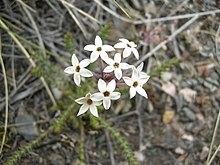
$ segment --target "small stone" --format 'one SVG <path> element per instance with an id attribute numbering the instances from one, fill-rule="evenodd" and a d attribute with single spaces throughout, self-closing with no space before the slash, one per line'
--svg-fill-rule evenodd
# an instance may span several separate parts
<path id="1" fill-rule="evenodd" d="M 200 155 L 200 160 L 205 160 L 208 155 L 209 151 L 209 148 L 205 146 L 204 146 Z"/>
<path id="2" fill-rule="evenodd" d="M 193 121 L 197 118 L 196 117 L 195 113 L 188 108 L 184 107 L 182 111 L 184 112 L 187 118 Z"/>
<path id="3" fill-rule="evenodd" d="M 182 155 L 186 152 L 180 147 L 178 147 L 175 149 L 175 153 Z"/>
<path id="4" fill-rule="evenodd" d="M 163 123 L 166 124 L 170 123 L 173 119 L 175 115 L 174 111 L 173 111 L 168 110 L 164 112 L 163 117 Z"/>

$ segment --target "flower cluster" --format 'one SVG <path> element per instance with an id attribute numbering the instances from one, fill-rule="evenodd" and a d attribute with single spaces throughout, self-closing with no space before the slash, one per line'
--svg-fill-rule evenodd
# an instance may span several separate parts
<path id="1" fill-rule="evenodd" d="M 92 44 L 84 46 L 84 50 L 91 52 L 90 59 L 85 59 L 80 62 L 74 53 L 72 56 L 72 66 L 67 67 L 64 72 L 68 74 L 73 74 L 73 78 L 76 85 L 80 86 L 81 81 L 81 77 L 94 77 L 98 82 L 98 91 L 92 94 L 90 93 L 86 94 L 86 96 L 75 100 L 78 104 L 82 104 L 82 105 L 77 115 L 78 116 L 85 113 L 89 109 L 93 116 L 98 117 L 98 113 L 97 106 L 103 105 L 103 107 L 107 110 L 110 108 L 112 100 L 117 100 L 121 97 L 121 93 L 114 90 L 117 88 L 121 88 L 128 87 L 129 89 L 130 99 L 134 97 L 137 93 L 147 98 L 148 98 L 146 91 L 143 89 L 143 85 L 147 82 L 150 76 L 142 71 L 143 67 L 143 61 L 137 68 L 134 66 L 121 61 L 123 59 L 128 57 L 132 54 L 136 57 L 137 61 L 139 58 L 139 54 L 136 48 L 137 46 L 135 43 L 126 39 L 119 39 L 120 42 L 115 44 L 114 47 L 108 45 L 104 45 L 100 37 L 96 35 L 95 41 L 95 45 Z M 95 60 L 99 62 L 100 73 L 92 72 L 86 68 L 89 64 L 95 62 Z M 113 59 L 109 57 L 111 52 L 115 52 Z M 106 64 L 105 66 L 104 61 Z"/>

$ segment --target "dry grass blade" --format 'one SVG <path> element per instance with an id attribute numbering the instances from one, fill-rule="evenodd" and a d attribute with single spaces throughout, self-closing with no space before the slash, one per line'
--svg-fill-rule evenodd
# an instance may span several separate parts
<path id="1" fill-rule="evenodd" d="M 2 20 L 0 20 L 0 24 L 8 33 L 14 41 L 19 47 L 23 53 L 24 53 L 26 57 L 29 61 L 33 67 L 36 67 L 36 65 L 32 58 L 30 56 L 26 49 L 24 47 L 16 37 L 10 30 Z M 53 95 L 51 91 L 50 90 L 50 89 L 45 80 L 43 77 L 40 77 L 41 80 L 43 84 L 46 89 L 46 91 L 47 91 L 50 98 L 53 104 L 53 105 L 57 105 L 57 104 Z"/>
<path id="2" fill-rule="evenodd" d="M 1 155 L 5 141 L 7 132 L 8 120 L 8 100 L 9 102 L 8 95 L 8 85 L 6 73 L 4 64 L 1 52 L 2 52 L 1 49 L 2 51 L 1 39 L 1 35 L 0 37 L 0 61 L 2 68 L 3 75 L 4 79 L 5 89 L 5 121 L 4 128 L 4 132 L 1 145 L 0 150 L 0 155 Z"/>
<path id="3" fill-rule="evenodd" d="M 77 18 L 70 9 L 63 1 L 62 3 L 68 11 L 71 16 L 81 30 L 84 36 L 87 37 L 88 35 L 88 34 L 85 27 L 84 26 Z"/>
<path id="4" fill-rule="evenodd" d="M 211 163 L 214 158 L 215 153 L 214 155 L 213 153 L 213 158 L 210 160 L 211 155 L 213 146 L 214 144 L 215 139 L 217 132 L 220 119 L 220 109 L 218 115 L 214 130 L 211 143 L 210 147 L 209 152 L 206 163 L 208 165 Z"/>
<path id="5" fill-rule="evenodd" d="M 61 2 L 65 5 L 75 10 L 85 16 L 89 18 L 90 20 L 100 24 L 100 21 L 99 21 L 95 18 L 88 14 L 82 10 L 71 4 L 63 0 L 60 0 L 60 2 Z"/>
<path id="6" fill-rule="evenodd" d="M 25 3 L 21 0 L 15 0 L 18 2 L 23 6 L 24 6 L 30 10 L 31 11 L 35 13 L 36 13 L 36 10 L 35 10 L 31 7 Z"/>
<path id="7" fill-rule="evenodd" d="M 119 10 L 123 10 L 122 11 L 127 17 L 131 19 L 131 16 L 122 8 L 120 4 L 117 4 L 119 3 L 114 0 L 112 1 L 121 9 Z"/>

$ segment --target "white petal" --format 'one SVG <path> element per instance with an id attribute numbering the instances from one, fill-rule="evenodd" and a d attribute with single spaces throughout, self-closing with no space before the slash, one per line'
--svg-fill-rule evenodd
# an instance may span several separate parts
<path id="1" fill-rule="evenodd" d="M 108 66 L 104 69 L 103 73 L 104 72 L 108 73 L 113 71 L 115 68 L 112 66 Z"/>
<path id="2" fill-rule="evenodd" d="M 122 95 L 118 92 L 113 92 L 110 94 L 110 98 L 113 100 L 118 100 L 120 97 Z"/>
<path id="3" fill-rule="evenodd" d="M 98 113 L 97 108 L 93 103 L 90 107 L 90 111 L 92 114 L 93 115 L 96 117 L 98 117 Z"/>
<path id="4" fill-rule="evenodd" d="M 93 101 L 93 104 L 96 106 L 100 106 L 102 103 L 102 101 Z"/>
<path id="5" fill-rule="evenodd" d="M 82 60 L 79 64 L 80 68 L 84 68 L 88 66 L 90 64 L 90 60 L 89 59 L 86 59 Z"/>
<path id="6" fill-rule="evenodd" d="M 139 54 L 137 50 L 138 49 L 133 48 L 132 51 L 134 54 L 137 60 L 139 59 Z"/>
<path id="7" fill-rule="evenodd" d="M 114 48 L 125 48 L 126 46 L 126 44 L 122 42 L 120 42 L 116 44 L 115 43 Z"/>
<path id="8" fill-rule="evenodd" d="M 100 54 L 100 56 L 105 62 L 108 61 L 109 58 L 107 53 L 105 51 L 101 51 Z"/>
<path id="9" fill-rule="evenodd" d="M 130 43 L 129 41 L 129 45 L 133 48 L 138 46 L 132 41 Z"/>
<path id="10" fill-rule="evenodd" d="M 139 77 L 139 74 L 136 68 L 134 66 L 133 69 L 131 78 L 135 81 L 137 81 Z"/>
<path id="11" fill-rule="evenodd" d="M 144 64 L 143 61 L 137 68 L 138 72 L 141 72 L 143 68 Z"/>
<path id="12" fill-rule="evenodd" d="M 107 87 L 107 91 L 111 92 L 110 93 L 114 91 L 116 86 L 116 83 L 114 79 L 113 79 L 108 83 Z"/>
<path id="13" fill-rule="evenodd" d="M 110 108 L 111 102 L 110 98 L 104 98 L 103 101 L 103 105 L 106 110 Z"/>
<path id="14" fill-rule="evenodd" d="M 136 94 L 136 90 L 132 85 L 129 91 L 130 97 L 130 99 L 134 97 Z"/>
<path id="15" fill-rule="evenodd" d="M 101 47 L 102 45 L 102 41 L 100 37 L 98 36 L 96 36 L 95 40 L 95 44 L 97 47 Z"/>
<path id="16" fill-rule="evenodd" d="M 107 59 L 109 60 L 104 61 L 109 65 L 112 65 L 116 62 L 110 58 Z"/>
<path id="17" fill-rule="evenodd" d="M 86 45 L 84 48 L 84 50 L 91 51 L 95 51 L 96 50 L 96 46 L 94 45 Z"/>
<path id="18" fill-rule="evenodd" d="M 126 39 L 122 38 L 118 40 L 122 42 L 125 44 L 129 43 L 130 42 Z"/>
<path id="19" fill-rule="evenodd" d="M 75 67 L 71 66 L 68 67 L 63 71 L 68 74 L 73 74 L 75 71 Z"/>
<path id="20" fill-rule="evenodd" d="M 88 110 L 89 106 L 85 105 L 82 105 L 80 108 L 80 109 L 77 115 L 78 116 L 84 113 Z"/>
<path id="21" fill-rule="evenodd" d="M 73 54 L 71 59 L 73 67 L 74 66 L 78 66 L 79 62 L 78 59 L 75 54 Z"/>
<path id="22" fill-rule="evenodd" d="M 85 100 L 85 97 L 82 97 L 75 100 L 75 102 L 77 102 L 79 104 L 83 104 Z"/>
<path id="23" fill-rule="evenodd" d="M 146 92 L 142 87 L 138 86 L 137 88 L 136 86 L 136 89 L 139 94 L 143 96 L 147 99 L 148 97 Z"/>
<path id="24" fill-rule="evenodd" d="M 81 68 L 79 73 L 81 73 L 79 74 L 83 77 L 92 77 L 93 76 L 92 72 L 87 69 L 83 68 Z"/>
<path id="25" fill-rule="evenodd" d="M 131 52 L 131 48 L 126 47 L 123 52 L 123 58 L 125 58 L 129 56 L 130 56 Z"/>
<path id="26" fill-rule="evenodd" d="M 102 47 L 103 51 L 108 51 L 106 52 L 110 51 L 114 51 L 115 50 L 112 46 L 108 45 L 103 45 Z"/>
<path id="27" fill-rule="evenodd" d="M 90 61 L 91 63 L 95 62 L 98 58 L 99 57 L 99 53 L 97 51 L 93 51 L 90 56 Z"/>
<path id="28" fill-rule="evenodd" d="M 74 81 L 77 86 L 80 86 L 80 80 L 81 82 L 80 75 L 77 73 L 75 73 L 74 76 Z"/>
<path id="29" fill-rule="evenodd" d="M 99 91 L 99 93 L 95 93 L 91 95 L 91 99 L 94 101 L 99 101 L 103 100 L 104 96 L 102 92 L 101 94 Z"/>
<path id="30" fill-rule="evenodd" d="M 118 80 L 120 80 L 122 76 L 122 70 L 120 68 L 116 68 L 114 72 L 115 76 Z"/>
<path id="31" fill-rule="evenodd" d="M 120 63 L 120 65 L 119 65 L 121 69 L 128 69 L 132 67 L 128 64 L 126 63 L 125 63 Z"/>
<path id="32" fill-rule="evenodd" d="M 121 54 L 120 53 L 116 53 L 114 57 L 114 61 L 118 63 L 122 62 L 121 61 Z"/>
<path id="33" fill-rule="evenodd" d="M 144 84 L 149 80 L 150 76 L 145 73 L 141 72 L 140 74 L 140 78 L 139 81 L 140 85 L 143 85 Z M 144 74 L 144 75 L 143 76 L 143 74 Z"/>
<path id="34" fill-rule="evenodd" d="M 104 80 L 100 79 L 98 81 L 98 87 L 99 91 L 103 93 L 104 92 L 105 92 L 107 88 L 106 87 L 106 82 Z"/>
<path id="35" fill-rule="evenodd" d="M 133 81 L 132 78 L 128 77 L 123 77 L 124 82 L 129 86 L 132 86 L 133 85 Z"/>

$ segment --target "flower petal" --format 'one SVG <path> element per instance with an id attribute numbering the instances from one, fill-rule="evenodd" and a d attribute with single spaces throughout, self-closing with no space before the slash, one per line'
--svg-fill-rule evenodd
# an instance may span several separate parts
<path id="1" fill-rule="evenodd" d="M 96 36 L 95 40 L 95 44 L 97 47 L 101 47 L 102 45 L 102 39 L 98 36 Z"/>
<path id="2" fill-rule="evenodd" d="M 108 97 L 109 98 L 104 98 L 103 101 L 103 105 L 106 110 L 110 108 L 111 102 L 110 98 Z"/>
<path id="3" fill-rule="evenodd" d="M 121 61 L 121 54 L 120 53 L 116 53 L 114 57 L 114 61 L 118 63 L 122 62 Z"/>
<path id="4" fill-rule="evenodd" d="M 132 51 L 133 52 L 135 57 L 136 57 L 137 61 L 139 58 L 139 54 L 137 50 L 138 49 L 133 48 Z"/>
<path id="5" fill-rule="evenodd" d="M 133 67 L 132 76 L 130 77 L 134 80 L 132 81 L 137 81 L 139 77 L 139 73 L 135 67 Z"/>
<path id="6" fill-rule="evenodd" d="M 141 72 L 140 75 L 140 77 L 139 82 L 141 86 L 144 84 L 149 80 L 150 76 L 145 73 Z"/>
<path id="7" fill-rule="evenodd" d="M 108 51 L 106 52 L 110 51 L 114 51 L 115 50 L 112 46 L 108 45 L 103 45 L 102 47 L 103 51 Z"/>
<path id="8" fill-rule="evenodd" d="M 109 65 L 112 65 L 116 62 L 110 58 L 107 59 L 109 60 L 104 61 Z"/>
<path id="9" fill-rule="evenodd" d="M 125 44 L 129 43 L 130 42 L 126 39 L 122 38 L 118 40 L 122 42 Z"/>
<path id="10" fill-rule="evenodd" d="M 123 58 L 125 58 L 129 56 L 130 56 L 131 52 L 131 48 L 126 47 L 123 52 Z"/>
<path id="11" fill-rule="evenodd" d="M 79 104 L 83 104 L 85 100 L 85 97 L 82 97 L 75 100 L 75 102 L 77 102 Z"/>
<path id="12" fill-rule="evenodd" d="M 114 48 L 125 48 L 126 46 L 126 44 L 122 42 L 118 42 L 120 43 L 116 43 L 114 46 Z"/>
<path id="13" fill-rule="evenodd" d="M 75 67 L 71 66 L 70 66 L 66 68 L 65 68 L 64 72 L 68 74 L 73 74 L 75 71 Z"/>
<path id="14" fill-rule="evenodd" d="M 120 98 L 121 94 L 118 92 L 112 92 L 110 95 L 110 99 L 113 100 L 118 100 Z"/>
<path id="15" fill-rule="evenodd" d="M 78 59 L 75 54 L 73 54 L 71 59 L 72 63 L 73 66 L 77 66 L 79 63 Z"/>
<path id="16" fill-rule="evenodd" d="M 110 60 L 109 59 L 108 55 L 105 51 L 101 51 L 100 53 L 100 57 L 107 63 L 106 61 Z"/>
<path id="17" fill-rule="evenodd" d="M 96 117 L 98 117 L 98 113 L 97 108 L 93 103 L 90 107 L 90 110 L 91 114 L 95 116 Z"/>
<path id="18" fill-rule="evenodd" d="M 114 91 L 116 86 L 116 83 L 114 79 L 113 79 L 108 83 L 107 87 L 107 91 L 111 92 L 110 93 Z"/>
<path id="19" fill-rule="evenodd" d="M 107 88 L 106 87 L 106 82 L 104 80 L 100 79 L 98 81 L 98 88 L 101 93 L 105 92 Z"/>
<path id="20" fill-rule="evenodd" d="M 108 73 L 113 71 L 115 68 L 112 66 L 108 66 L 104 69 L 103 73 L 104 72 Z"/>
<path id="21" fill-rule="evenodd" d="M 120 80 L 122 76 L 122 70 L 120 68 L 116 68 L 114 72 L 115 76 L 118 80 Z"/>
<path id="22" fill-rule="evenodd" d="M 120 68 L 123 69 L 128 69 L 132 67 L 128 64 L 126 63 L 120 63 Z"/>
<path id="23" fill-rule="evenodd" d="M 132 78 L 128 77 L 123 77 L 124 82 L 129 86 L 132 86 L 133 85 L 133 81 Z"/>
<path id="24" fill-rule="evenodd" d="M 92 72 L 87 69 L 83 68 L 81 68 L 80 71 L 80 75 L 83 77 L 92 77 L 93 76 Z"/>
<path id="25" fill-rule="evenodd" d="M 93 101 L 93 104 L 96 106 L 100 106 L 102 103 L 102 101 Z"/>
<path id="26" fill-rule="evenodd" d="M 74 75 L 74 81 L 77 86 L 80 86 L 80 80 L 81 82 L 80 75 L 81 74 L 76 73 Z"/>
<path id="27" fill-rule="evenodd" d="M 143 96 L 147 99 L 148 97 L 146 92 L 142 87 L 138 86 L 137 88 L 136 86 L 136 89 L 139 94 Z"/>
<path id="28" fill-rule="evenodd" d="M 83 104 L 80 108 L 80 109 L 77 115 L 78 116 L 84 113 L 88 110 L 89 106 Z"/>
<path id="29" fill-rule="evenodd" d="M 93 51 L 90 56 L 90 61 L 91 63 L 95 62 L 98 58 L 99 57 L 99 53 L 97 51 Z"/>
<path id="30" fill-rule="evenodd" d="M 91 45 L 86 45 L 84 48 L 84 50 L 89 51 L 95 51 L 96 50 L 96 46 L 94 45 L 93 45 L 89 44 Z"/>
<path id="31" fill-rule="evenodd" d="M 144 62 L 140 62 L 142 63 L 137 67 L 138 72 L 141 72 L 143 70 Z"/>
<path id="32" fill-rule="evenodd" d="M 79 63 L 79 65 L 82 69 L 83 68 L 87 67 L 90 63 L 90 60 L 89 59 L 85 59 L 83 60 Z"/>
<path id="33" fill-rule="evenodd" d="M 134 97 L 136 94 L 136 90 L 132 85 L 129 91 L 130 97 L 130 99 Z"/>
<path id="34" fill-rule="evenodd" d="M 103 100 L 104 96 L 102 92 L 101 94 L 99 91 L 99 93 L 95 93 L 91 95 L 91 99 L 94 101 L 99 101 Z"/>
<path id="35" fill-rule="evenodd" d="M 130 43 L 129 41 L 129 45 L 133 48 L 138 46 L 132 41 Z"/>

